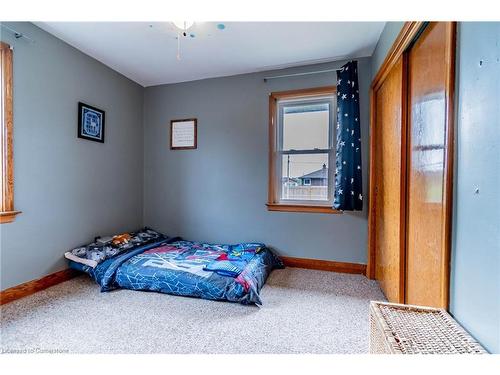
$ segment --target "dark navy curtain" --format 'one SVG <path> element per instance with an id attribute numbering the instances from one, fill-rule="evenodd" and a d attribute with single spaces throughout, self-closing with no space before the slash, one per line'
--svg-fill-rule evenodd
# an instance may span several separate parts
<path id="1" fill-rule="evenodd" d="M 362 184 L 361 149 L 360 117 L 359 112 L 359 91 L 357 69 L 357 61 L 350 61 L 341 68 L 337 73 L 337 92 L 336 159 L 335 182 L 334 208 L 347 211 L 362 210 Z"/>

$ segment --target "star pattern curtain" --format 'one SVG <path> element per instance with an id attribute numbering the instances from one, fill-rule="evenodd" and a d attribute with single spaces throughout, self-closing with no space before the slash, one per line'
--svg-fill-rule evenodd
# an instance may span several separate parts
<path id="1" fill-rule="evenodd" d="M 361 140 L 359 106 L 359 91 L 357 69 L 357 61 L 350 61 L 343 66 L 337 73 L 337 89 L 336 160 L 335 181 L 334 208 L 347 211 L 362 210 L 363 203 L 362 198 Z"/>

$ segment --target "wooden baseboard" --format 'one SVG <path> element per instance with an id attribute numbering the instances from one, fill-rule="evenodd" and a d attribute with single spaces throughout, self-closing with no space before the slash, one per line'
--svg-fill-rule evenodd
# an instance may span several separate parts
<path id="1" fill-rule="evenodd" d="M 39 279 L 30 281 L 4 290 L 0 292 L 0 305 L 2 305 L 13 301 L 30 295 L 55 285 L 71 279 L 74 277 L 79 275 L 80 273 L 72 269 L 67 269 L 54 273 L 53 273 Z"/>
<path id="2" fill-rule="evenodd" d="M 0 292 L 0 305 L 2 305 L 30 295 L 58 284 L 71 279 L 80 274 L 79 272 L 72 269 L 67 269 L 48 275 L 39 279 L 30 281 L 7 289 Z M 358 274 L 366 274 L 366 265 L 362 264 L 330 261 L 314 259 L 287 257 L 280 257 L 285 266 L 309 269 L 320 270 L 343 273 Z"/>
<path id="3" fill-rule="evenodd" d="M 359 274 L 366 275 L 366 264 L 339 262 L 323 260 L 302 258 L 286 257 L 280 257 L 286 267 L 293 267 L 317 270 L 329 271 L 334 272 L 355 274 Z"/>

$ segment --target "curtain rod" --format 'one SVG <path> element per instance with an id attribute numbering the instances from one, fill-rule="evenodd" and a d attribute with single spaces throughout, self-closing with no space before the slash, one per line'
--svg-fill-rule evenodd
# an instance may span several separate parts
<path id="1" fill-rule="evenodd" d="M 332 72 L 340 71 L 341 69 L 342 68 L 338 68 L 336 69 L 332 69 L 315 71 L 298 73 L 274 76 L 264 77 L 264 82 L 267 82 L 268 80 L 275 79 L 290 77 L 301 76 L 305 75 L 318 74 Z"/>
<path id="2" fill-rule="evenodd" d="M 25 39 L 31 43 L 34 43 L 35 41 L 24 34 L 13 29 L 3 24 L 1 24 L 1 27 L 6 29 L 12 33 L 16 39 L 24 38 Z"/>

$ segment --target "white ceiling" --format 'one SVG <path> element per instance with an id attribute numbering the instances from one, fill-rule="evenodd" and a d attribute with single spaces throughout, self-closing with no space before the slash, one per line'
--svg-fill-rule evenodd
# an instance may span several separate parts
<path id="1" fill-rule="evenodd" d="M 129 22 L 38 22 L 36 25 L 143 86 L 148 86 L 194 80 L 212 77 L 224 76 L 341 59 L 371 56 L 385 24 L 384 22 L 224 22 L 225 29 L 221 30 L 217 27 L 219 23 L 213 22 L 196 23 L 189 31 L 195 36 L 180 37 L 181 61 L 177 60 L 177 31 L 170 22 L 161 23 Z"/>

